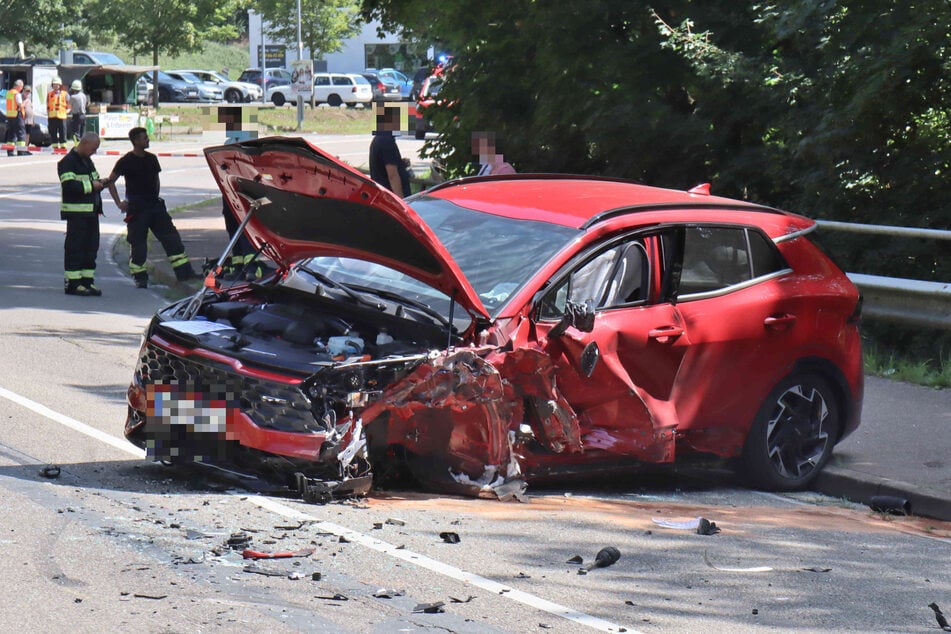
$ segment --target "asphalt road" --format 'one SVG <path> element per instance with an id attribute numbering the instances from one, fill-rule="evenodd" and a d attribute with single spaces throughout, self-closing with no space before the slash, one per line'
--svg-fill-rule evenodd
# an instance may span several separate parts
<path id="1" fill-rule="evenodd" d="M 733 632 L 738 631 L 936 631 L 931 601 L 951 611 L 951 525 L 922 519 L 885 517 L 819 494 L 779 496 L 744 490 L 721 470 L 662 471 L 550 489 L 535 488 L 529 504 L 510 504 L 409 492 L 379 492 L 361 503 L 318 506 L 236 490 L 219 480 L 143 462 L 142 453 L 121 439 L 125 394 L 146 320 L 164 301 L 154 289 L 137 290 L 110 257 L 109 240 L 121 239 L 124 227 L 114 206 L 107 204 L 97 279 L 103 298 L 70 297 L 62 294 L 62 222 L 58 220 L 55 157 L 42 155 L 0 160 L 0 422 L 0 573 L 4 614 L 0 631 L 101 632 L 129 628 L 147 632 L 270 631 L 276 632 L 505 631 Z M 163 158 L 163 192 L 171 207 L 213 196 L 213 183 L 202 158 Z M 224 542 L 238 531 L 251 537 L 250 548 L 264 552 L 314 550 L 304 557 L 257 561 L 257 572 Z M 579 554 L 587 565 L 604 546 L 614 546 L 622 553 L 618 563 L 583 574 L 567 560 Z M 359 162 L 369 139 L 326 139 L 324 145 Z M 700 516 L 716 521 L 722 532 L 708 536 L 658 523 L 685 522 Z M 61 468 L 56 479 L 39 475 L 49 463 Z M 425 613 L 420 605 L 443 602 L 442 613 Z M 116 157 L 102 156 L 96 163 L 105 174 Z M 460 541 L 450 545 L 439 535 L 455 532 Z"/>

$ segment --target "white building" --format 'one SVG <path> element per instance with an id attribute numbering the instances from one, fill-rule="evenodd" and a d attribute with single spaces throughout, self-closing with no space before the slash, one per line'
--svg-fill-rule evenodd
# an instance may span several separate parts
<path id="1" fill-rule="evenodd" d="M 339 52 L 326 55 L 323 60 L 314 60 L 314 71 L 319 72 L 359 72 L 366 68 L 396 68 L 411 76 L 419 66 L 424 64 L 431 54 L 427 55 L 426 48 L 415 44 L 402 42 L 397 35 L 388 35 L 382 39 L 376 33 L 380 25 L 377 21 L 365 25 L 357 35 L 345 41 Z M 291 62 L 297 59 L 296 43 L 270 41 L 264 33 L 266 67 L 289 67 Z M 249 41 L 251 67 L 261 67 L 259 53 L 262 39 L 261 15 L 251 10 L 249 14 Z M 309 50 L 304 48 L 302 58 L 306 59 L 311 56 Z"/>

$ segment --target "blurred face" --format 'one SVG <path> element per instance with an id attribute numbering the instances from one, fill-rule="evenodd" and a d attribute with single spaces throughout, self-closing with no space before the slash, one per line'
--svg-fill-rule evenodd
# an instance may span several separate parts
<path id="1" fill-rule="evenodd" d="M 136 135 L 133 139 L 133 147 L 140 149 L 145 149 L 149 148 L 150 140 L 147 133 L 145 132 Z"/>
<path id="2" fill-rule="evenodd" d="M 95 139 L 82 139 L 76 148 L 77 153 L 84 157 L 89 157 L 96 153 L 100 145 L 100 140 L 97 136 Z"/>

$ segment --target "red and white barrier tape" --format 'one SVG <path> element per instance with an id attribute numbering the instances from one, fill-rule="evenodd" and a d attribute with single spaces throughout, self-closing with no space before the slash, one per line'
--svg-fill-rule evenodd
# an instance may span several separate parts
<path id="1" fill-rule="evenodd" d="M 69 149 L 65 148 L 40 147 L 36 146 L 16 146 L 12 144 L 0 144 L 0 152 L 5 151 L 28 151 L 34 154 L 40 153 L 63 154 L 68 153 Z M 198 152 L 152 152 L 159 157 L 203 157 L 205 154 Z M 120 156 L 126 154 L 129 150 L 106 150 L 97 152 L 97 156 Z"/>

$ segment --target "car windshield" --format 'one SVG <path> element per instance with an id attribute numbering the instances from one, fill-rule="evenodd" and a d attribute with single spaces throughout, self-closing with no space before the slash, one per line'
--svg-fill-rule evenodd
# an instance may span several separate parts
<path id="1" fill-rule="evenodd" d="M 480 298 L 490 314 L 501 308 L 511 295 L 526 282 L 539 266 L 550 259 L 578 233 L 577 229 L 538 221 L 513 219 L 472 210 L 438 198 L 423 197 L 410 201 L 411 206 L 434 232 L 453 258 Z"/>

